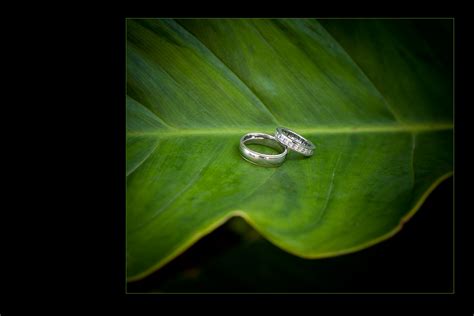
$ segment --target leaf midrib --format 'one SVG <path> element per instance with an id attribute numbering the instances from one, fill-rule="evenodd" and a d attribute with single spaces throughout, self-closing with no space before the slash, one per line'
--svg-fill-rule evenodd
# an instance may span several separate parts
<path id="1" fill-rule="evenodd" d="M 330 127 L 332 126 L 322 127 L 305 127 L 291 126 L 290 128 L 301 134 L 346 134 L 369 133 L 401 133 L 424 132 L 432 132 L 436 131 L 449 130 L 453 129 L 453 123 L 429 123 L 427 124 L 414 124 L 380 125 L 368 125 L 346 126 Z M 128 131 L 127 136 L 160 136 L 164 137 L 181 136 L 218 135 L 232 135 L 249 133 L 255 128 L 255 132 L 268 130 L 271 127 L 248 127 L 244 128 L 213 128 L 171 129 L 160 129 L 149 131 Z"/>

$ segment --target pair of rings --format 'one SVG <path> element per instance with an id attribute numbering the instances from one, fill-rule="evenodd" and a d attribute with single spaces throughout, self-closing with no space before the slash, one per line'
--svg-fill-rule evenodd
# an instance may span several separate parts
<path id="1" fill-rule="evenodd" d="M 313 143 L 302 136 L 286 128 L 278 127 L 275 132 L 275 136 L 263 133 L 256 133 L 254 132 L 246 134 L 240 139 L 240 151 L 243 158 L 248 161 L 257 165 L 267 167 L 279 167 L 284 161 L 288 153 L 288 149 L 295 151 L 303 155 L 308 157 L 313 155 L 316 146 Z M 281 152 L 277 154 L 265 154 L 254 151 L 246 146 L 250 144 L 257 144 L 267 146 Z"/>

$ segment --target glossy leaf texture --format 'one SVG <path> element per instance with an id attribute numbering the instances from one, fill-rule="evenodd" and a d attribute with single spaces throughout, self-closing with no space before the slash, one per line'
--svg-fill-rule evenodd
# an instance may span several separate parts
<path id="1" fill-rule="evenodd" d="M 127 276 L 130 281 L 144 277 L 164 265 L 205 235 L 233 216 L 241 216 L 270 242 L 293 254 L 306 258 L 321 258 L 357 251 L 390 237 L 413 215 L 429 193 L 439 182 L 452 174 L 453 136 L 452 65 L 444 47 L 452 48 L 451 20 L 426 21 L 428 28 L 410 20 L 222 19 L 127 19 L 127 137 L 126 141 L 127 177 L 126 213 L 127 245 Z M 285 126 L 302 134 L 317 146 L 315 155 L 307 159 L 292 153 L 279 168 L 262 168 L 243 161 L 238 150 L 239 138 L 251 131 L 273 133 L 277 126 Z M 444 35 L 434 39 L 424 35 L 432 26 L 444 31 Z"/>

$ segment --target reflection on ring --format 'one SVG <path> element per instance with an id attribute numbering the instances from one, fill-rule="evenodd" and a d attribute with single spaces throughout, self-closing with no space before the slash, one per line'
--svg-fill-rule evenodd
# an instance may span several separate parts
<path id="1" fill-rule="evenodd" d="M 257 133 L 255 132 L 246 134 L 241 138 L 240 143 L 240 151 L 243 158 L 248 161 L 257 165 L 267 167 L 276 167 L 281 165 L 284 161 L 288 152 L 286 147 L 276 140 L 274 136 L 262 133 Z M 249 144 L 257 144 L 266 146 L 277 150 L 281 153 L 277 154 L 266 154 L 260 153 L 250 149 L 245 145 Z"/>

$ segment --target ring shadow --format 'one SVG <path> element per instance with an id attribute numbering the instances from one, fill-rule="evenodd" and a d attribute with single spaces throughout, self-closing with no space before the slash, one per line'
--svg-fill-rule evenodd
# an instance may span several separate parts
<path id="1" fill-rule="evenodd" d="M 294 151 L 290 150 L 289 151 L 286 158 L 288 160 L 303 160 L 308 158 L 310 158 Z"/>

